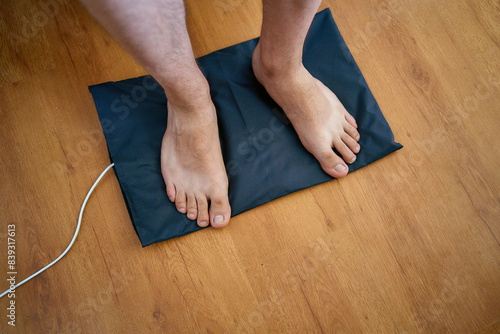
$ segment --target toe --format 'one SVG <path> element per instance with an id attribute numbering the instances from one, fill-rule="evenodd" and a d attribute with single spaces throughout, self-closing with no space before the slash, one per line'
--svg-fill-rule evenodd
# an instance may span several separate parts
<path id="1" fill-rule="evenodd" d="M 192 220 L 196 220 L 197 216 L 197 211 L 198 213 L 197 207 L 197 203 L 196 198 L 194 194 L 191 194 L 187 195 L 187 217 Z"/>
<path id="2" fill-rule="evenodd" d="M 172 183 L 168 183 L 166 189 L 167 195 L 170 201 L 173 202 L 175 201 L 176 196 L 176 192 L 175 185 Z"/>
<path id="3" fill-rule="evenodd" d="M 197 223 L 200 227 L 204 227 L 208 226 L 209 222 L 208 205 L 205 195 L 199 195 L 201 196 L 197 196 L 197 204 L 198 210 Z"/>
<path id="4" fill-rule="evenodd" d="M 342 137 L 341 135 L 342 140 L 353 153 L 358 153 L 360 150 L 360 146 L 356 140 L 355 140 L 350 136 L 346 134 L 345 133 Z"/>
<path id="5" fill-rule="evenodd" d="M 344 161 L 348 163 L 352 163 L 356 160 L 356 156 L 355 155 L 352 151 L 341 139 L 334 141 L 333 145 L 337 151 L 341 154 Z"/>
<path id="6" fill-rule="evenodd" d="M 351 137 L 355 140 L 358 141 L 360 137 L 359 133 L 355 127 L 353 127 L 350 123 L 346 122 L 344 124 L 344 131 Z"/>
<path id="7" fill-rule="evenodd" d="M 334 152 L 331 147 L 325 146 L 320 149 L 311 152 L 316 158 L 320 163 L 322 168 L 325 172 L 333 177 L 337 178 L 344 177 L 348 172 L 348 167 L 346 163 L 338 156 Z"/>
<path id="8" fill-rule="evenodd" d="M 225 227 L 228 223 L 231 215 L 231 211 L 227 195 L 223 196 L 216 196 L 211 199 L 210 208 L 209 212 L 211 225 L 215 228 L 221 228 Z"/>
<path id="9" fill-rule="evenodd" d="M 186 213 L 186 196 L 185 192 L 181 189 L 175 189 L 177 190 L 175 199 L 175 203 L 177 210 L 181 213 Z"/>
<path id="10" fill-rule="evenodd" d="M 353 116 L 351 115 L 346 111 L 345 112 L 345 118 L 350 125 L 351 125 L 355 128 L 358 128 L 357 123 Z"/>

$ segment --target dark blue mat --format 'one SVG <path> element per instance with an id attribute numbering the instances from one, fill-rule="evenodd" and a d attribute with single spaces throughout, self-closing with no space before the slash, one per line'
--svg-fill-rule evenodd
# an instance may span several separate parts
<path id="1" fill-rule="evenodd" d="M 233 216 L 293 192 L 332 180 L 330 176 L 323 172 L 317 160 L 303 148 L 295 132 L 279 107 L 269 96 L 253 75 L 251 57 L 258 38 L 211 53 L 198 59 L 200 65 L 210 84 L 212 98 L 217 110 L 222 151 L 229 179 L 229 196 Z M 160 167 L 160 149 L 167 122 L 166 98 L 162 89 L 151 76 L 146 76 L 117 82 L 109 82 L 90 87 L 101 122 L 112 161 L 135 229 L 143 246 L 184 235 L 201 229 L 196 223 L 177 211 L 174 204 L 168 200 Z M 319 79 L 335 93 L 348 111 L 355 117 L 361 137 L 360 141 L 361 149 L 354 164 L 350 165 L 350 173 L 401 148 L 394 140 L 392 132 L 338 30 L 328 8 L 316 15 L 305 42 L 303 62 L 312 75 Z"/>

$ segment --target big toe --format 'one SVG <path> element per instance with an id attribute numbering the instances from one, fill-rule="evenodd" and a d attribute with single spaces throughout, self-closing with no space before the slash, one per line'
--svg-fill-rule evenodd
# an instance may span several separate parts
<path id="1" fill-rule="evenodd" d="M 227 195 L 223 196 L 217 196 L 211 199 L 210 208 L 209 210 L 210 222 L 213 228 L 221 228 L 226 227 L 228 223 L 231 215 L 231 210 Z"/>
<path id="2" fill-rule="evenodd" d="M 320 163 L 323 170 L 328 174 L 336 178 L 340 178 L 346 176 L 348 172 L 348 167 L 344 160 L 334 153 L 333 149 L 327 146 L 319 150 L 311 152 L 316 158 Z"/>

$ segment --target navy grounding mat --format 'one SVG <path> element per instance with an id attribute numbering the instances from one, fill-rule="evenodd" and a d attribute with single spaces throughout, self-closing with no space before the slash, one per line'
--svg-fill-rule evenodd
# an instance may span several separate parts
<path id="1" fill-rule="evenodd" d="M 293 192 L 332 180 L 330 176 L 323 172 L 318 162 L 301 144 L 297 135 L 279 107 L 269 96 L 253 75 L 251 64 L 251 56 L 258 39 L 254 39 L 209 54 L 197 59 L 210 85 L 212 98 L 217 110 L 221 146 L 229 181 L 229 197 L 233 216 Z M 177 211 L 174 204 L 168 200 L 160 167 L 160 149 L 167 122 L 166 98 L 163 90 L 150 75 L 117 82 L 109 82 L 89 87 L 94 99 L 115 171 L 135 229 L 143 246 L 181 236 L 201 229 L 196 223 Z M 403 147 L 394 141 L 392 132 L 370 90 L 341 36 L 332 17 L 330 10 L 326 9 L 316 15 L 305 42 L 303 61 L 307 69 L 335 93 L 348 111 L 355 117 L 361 137 L 359 142 L 362 148 L 354 164 L 349 166 L 351 172 Z"/>

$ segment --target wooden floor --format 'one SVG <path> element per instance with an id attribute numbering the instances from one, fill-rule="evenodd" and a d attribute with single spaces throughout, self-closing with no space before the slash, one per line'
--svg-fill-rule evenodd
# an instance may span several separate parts
<path id="1" fill-rule="evenodd" d="M 289 195 L 233 218 L 229 227 L 223 230 L 209 229 L 142 249 L 133 229 L 114 173 L 107 174 L 89 201 L 80 234 L 69 254 L 46 272 L 16 290 L 16 329 L 7 324 L 8 297 L 0 299 L 0 333 L 361 333 L 500 333 L 500 128 L 500 2 L 483 0 L 404 1 L 400 0 L 328 1 L 323 2 L 321 8 L 330 7 L 340 30 L 403 149 L 344 178 Z M 71 241 L 82 201 L 92 183 L 110 161 L 88 85 L 139 76 L 145 73 L 75 0 L 3 0 L 0 11 L 1 48 L 0 53 L 0 259 L 2 290 L 7 289 L 7 225 L 16 224 L 17 282 L 55 259 Z M 189 28 L 197 57 L 259 35 L 261 18 L 260 0 L 187 0 Z"/>

